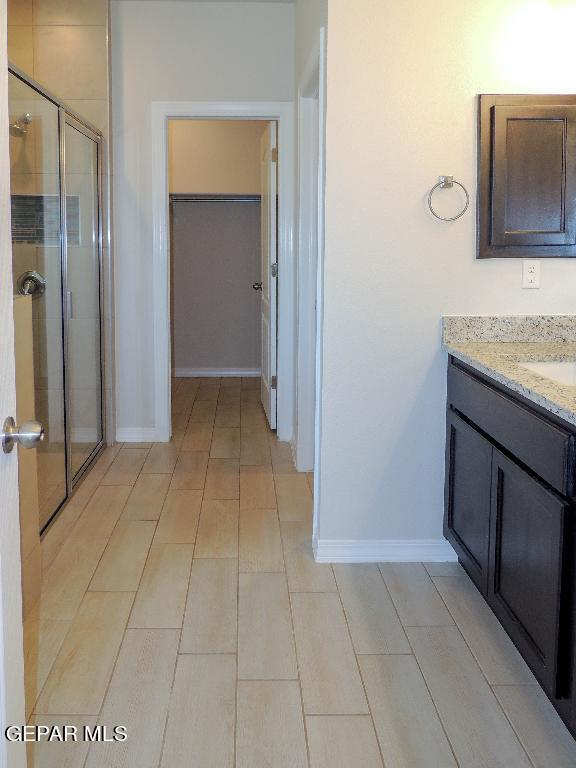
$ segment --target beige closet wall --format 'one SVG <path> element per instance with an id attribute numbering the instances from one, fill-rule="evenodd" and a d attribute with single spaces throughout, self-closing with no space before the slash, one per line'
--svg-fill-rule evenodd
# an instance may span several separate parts
<path id="1" fill-rule="evenodd" d="M 258 121 L 174 120 L 169 122 L 169 155 L 170 193 L 242 194 L 260 194 L 260 176 L 259 163 L 260 141 L 265 123 Z"/>

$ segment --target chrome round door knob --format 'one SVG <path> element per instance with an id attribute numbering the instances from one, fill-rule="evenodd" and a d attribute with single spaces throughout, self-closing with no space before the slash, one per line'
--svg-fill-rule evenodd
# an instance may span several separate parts
<path id="1" fill-rule="evenodd" d="M 37 421 L 31 421 L 23 423 L 19 428 L 12 417 L 8 417 L 5 421 L 3 426 L 3 430 L 0 436 L 4 453 L 10 453 L 17 442 L 23 448 L 32 448 L 45 439 L 45 431 L 41 423 Z"/>
<path id="2" fill-rule="evenodd" d="M 262 291 L 262 282 L 254 282 L 252 288 L 256 291 Z"/>

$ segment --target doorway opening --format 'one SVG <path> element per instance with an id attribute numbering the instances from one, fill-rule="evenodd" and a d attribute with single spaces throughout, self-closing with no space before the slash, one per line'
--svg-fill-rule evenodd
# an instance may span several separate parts
<path id="1" fill-rule="evenodd" d="M 293 105 L 289 103 L 180 103 L 157 102 L 152 105 L 154 274 L 155 289 L 153 300 L 155 364 L 155 442 L 168 442 L 174 433 L 171 410 L 171 395 L 173 364 L 171 318 L 170 221 L 169 124 L 174 121 L 262 121 L 268 125 L 266 146 L 261 146 L 260 166 L 269 168 L 266 188 L 261 190 L 261 210 L 269 213 L 261 216 L 266 228 L 261 239 L 265 247 L 261 251 L 267 267 L 261 274 L 263 279 L 251 279 L 248 284 L 253 293 L 252 284 L 262 282 L 261 305 L 261 336 L 263 340 L 260 369 L 262 402 L 270 425 L 276 429 L 278 440 L 289 441 L 293 439 L 295 382 L 295 281 L 293 254 L 294 163 L 294 136 Z M 184 204 L 172 201 L 173 208 Z"/>
<path id="2" fill-rule="evenodd" d="M 168 121 L 168 187 L 170 206 L 170 244 L 172 371 L 174 379 L 197 378 L 208 379 L 253 378 L 260 381 L 260 397 L 270 428 L 276 429 L 277 341 L 277 121 L 225 120 L 180 120 Z M 181 430 L 176 393 L 173 397 L 173 434 Z"/>

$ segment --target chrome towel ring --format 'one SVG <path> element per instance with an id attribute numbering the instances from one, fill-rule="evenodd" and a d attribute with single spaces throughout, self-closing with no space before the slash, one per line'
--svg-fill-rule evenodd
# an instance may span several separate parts
<path id="1" fill-rule="evenodd" d="M 428 195 L 428 206 L 432 214 L 439 220 L 449 222 L 457 220 L 465 214 L 468 209 L 470 201 L 469 194 L 467 190 L 463 184 L 455 180 L 453 176 L 449 175 L 443 175 L 439 177 L 439 181 L 433 186 Z M 458 214 L 452 217 L 441 217 L 434 209 L 432 203 L 433 194 L 438 188 L 443 189 L 451 188 L 455 185 L 459 186 L 464 192 L 466 199 L 464 207 Z"/>

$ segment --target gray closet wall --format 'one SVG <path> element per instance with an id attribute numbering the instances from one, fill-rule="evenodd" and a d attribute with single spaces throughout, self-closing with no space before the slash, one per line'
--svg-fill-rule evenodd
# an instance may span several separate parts
<path id="1" fill-rule="evenodd" d="M 218 372 L 259 370 L 261 341 L 260 320 L 260 293 L 253 289 L 252 284 L 260 281 L 260 202 L 258 197 L 239 200 L 221 199 L 209 200 L 173 195 L 171 201 L 173 299 L 173 364 L 177 375 L 207 370 Z"/>

